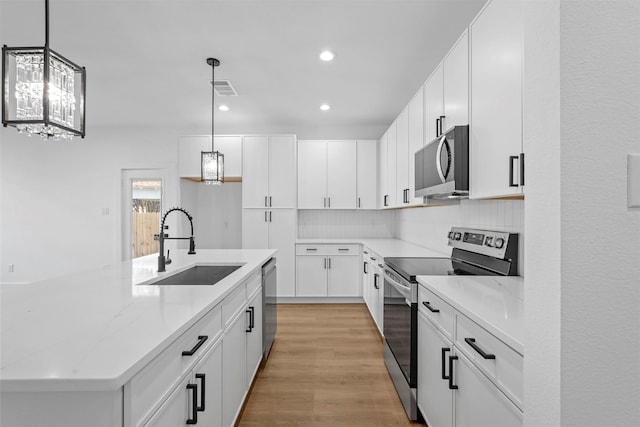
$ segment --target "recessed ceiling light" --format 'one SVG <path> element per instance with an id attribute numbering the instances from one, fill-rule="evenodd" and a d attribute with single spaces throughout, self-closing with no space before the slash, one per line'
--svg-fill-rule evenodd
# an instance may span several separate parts
<path id="1" fill-rule="evenodd" d="M 320 58 L 321 60 L 326 61 L 331 61 L 334 59 L 335 55 L 333 52 L 327 50 L 322 52 L 321 51 Z"/>
<path id="2" fill-rule="evenodd" d="M 228 111 L 229 109 L 229 107 L 225 105 L 220 105 L 218 108 L 219 110 L 224 111 Z"/>
<path id="3" fill-rule="evenodd" d="M 326 111 L 330 109 L 331 107 L 327 104 L 322 104 L 320 107 L 321 110 Z"/>

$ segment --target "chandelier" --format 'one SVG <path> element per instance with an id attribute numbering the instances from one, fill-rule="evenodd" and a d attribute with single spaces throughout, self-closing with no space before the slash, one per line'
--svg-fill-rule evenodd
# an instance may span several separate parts
<path id="1" fill-rule="evenodd" d="M 16 128 L 18 132 L 30 135 L 40 135 L 42 139 L 70 140 L 75 136 L 85 137 L 85 106 L 86 70 L 49 48 L 49 1 L 45 0 L 45 47 L 2 47 L 2 123 L 4 127 L 11 126 Z"/>
<path id="2" fill-rule="evenodd" d="M 214 58 L 207 58 L 206 62 L 212 67 L 212 102 L 211 139 L 212 147 L 210 152 L 201 152 L 201 181 L 208 185 L 221 185 L 224 181 L 224 156 L 221 152 L 215 151 L 214 144 L 214 116 L 215 106 L 214 102 L 215 90 L 214 86 L 215 78 L 215 67 L 220 66 L 220 61 Z"/>

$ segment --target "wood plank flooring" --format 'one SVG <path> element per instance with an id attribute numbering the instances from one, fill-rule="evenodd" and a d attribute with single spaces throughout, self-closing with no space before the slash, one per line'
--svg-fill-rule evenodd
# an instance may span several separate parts
<path id="1" fill-rule="evenodd" d="M 237 425 L 241 427 L 266 426 L 297 426 L 368 427 L 417 426 L 421 425 L 409 422 L 386 369 L 383 359 L 383 342 L 364 304 L 280 304 L 278 308 L 278 332 L 269 358 L 258 374 Z"/>

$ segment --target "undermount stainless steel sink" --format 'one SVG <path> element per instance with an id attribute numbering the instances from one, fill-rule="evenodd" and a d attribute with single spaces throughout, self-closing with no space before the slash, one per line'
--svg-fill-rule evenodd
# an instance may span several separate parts
<path id="1" fill-rule="evenodd" d="M 173 286 L 177 285 L 200 286 L 209 286 L 215 284 L 229 275 L 242 266 L 243 265 L 203 265 L 201 266 L 196 266 L 151 284 L 154 285 L 168 285 Z"/>

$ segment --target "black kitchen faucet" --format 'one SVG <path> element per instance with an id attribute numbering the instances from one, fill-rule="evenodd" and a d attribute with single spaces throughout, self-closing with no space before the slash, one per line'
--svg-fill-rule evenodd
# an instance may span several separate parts
<path id="1" fill-rule="evenodd" d="M 195 249 L 195 245 L 193 229 L 193 218 L 185 209 L 176 207 L 168 210 L 163 216 L 160 227 L 160 232 L 158 236 L 159 243 L 158 272 L 162 272 L 166 271 L 166 264 L 170 264 L 171 260 L 169 257 L 169 250 L 166 257 L 164 255 L 164 240 L 184 240 L 189 239 L 190 242 L 188 254 L 192 255 L 196 254 Z M 174 211 L 180 211 L 186 215 L 191 225 L 191 237 L 170 237 L 164 234 L 165 226 L 164 226 L 167 215 Z"/>

